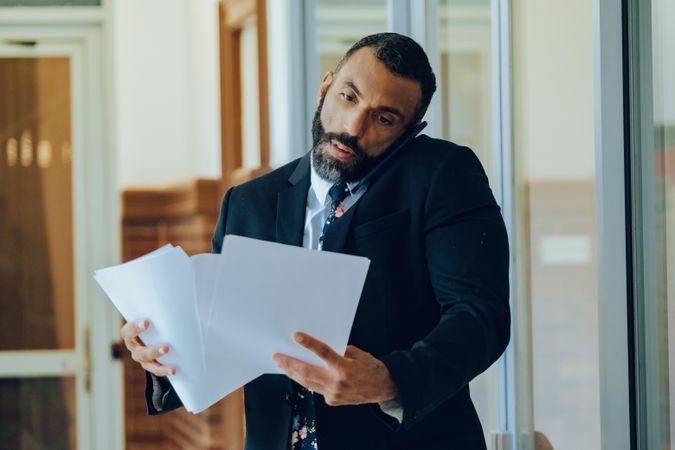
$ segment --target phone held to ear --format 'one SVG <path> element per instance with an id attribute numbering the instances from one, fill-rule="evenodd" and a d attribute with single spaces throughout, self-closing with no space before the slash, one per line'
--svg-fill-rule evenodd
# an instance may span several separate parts
<path id="1" fill-rule="evenodd" d="M 378 163 L 365 177 L 361 179 L 357 185 L 351 190 L 352 194 L 356 192 L 368 183 L 376 173 L 402 149 L 413 139 L 427 126 L 427 121 L 421 122 L 408 132 L 401 136 L 392 150 L 390 150 L 383 160 Z"/>

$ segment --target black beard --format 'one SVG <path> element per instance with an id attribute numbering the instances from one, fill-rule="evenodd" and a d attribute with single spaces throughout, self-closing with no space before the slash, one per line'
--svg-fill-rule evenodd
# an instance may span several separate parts
<path id="1" fill-rule="evenodd" d="M 322 124 L 320 116 L 324 101 L 322 97 L 315 113 L 312 124 L 312 135 L 313 139 L 312 156 L 314 169 L 321 178 L 332 183 L 356 182 L 368 174 L 377 164 L 387 152 L 377 157 L 369 157 L 364 150 L 358 146 L 358 139 L 345 133 L 326 133 Z M 333 157 L 328 150 L 331 140 L 335 140 L 352 149 L 356 158 L 350 162 L 343 162 Z"/>

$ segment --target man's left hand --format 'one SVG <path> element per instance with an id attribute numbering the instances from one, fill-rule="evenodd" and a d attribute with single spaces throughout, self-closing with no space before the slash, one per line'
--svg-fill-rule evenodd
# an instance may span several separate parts
<path id="1" fill-rule="evenodd" d="M 332 406 L 377 403 L 396 398 L 398 394 L 397 389 L 386 366 L 379 360 L 370 354 L 356 347 L 348 345 L 344 357 L 335 352 L 331 347 L 306 333 L 296 332 L 293 336 L 298 343 L 313 352 L 327 364 L 326 368 L 316 366 L 284 354 L 274 353 L 273 358 L 279 368 L 285 372 L 290 378 L 308 389 L 323 395 L 327 404 Z"/>

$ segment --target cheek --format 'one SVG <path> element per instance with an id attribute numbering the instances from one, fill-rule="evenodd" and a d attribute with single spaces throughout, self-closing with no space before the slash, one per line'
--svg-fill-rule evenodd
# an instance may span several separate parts
<path id="1" fill-rule="evenodd" d="M 377 144 L 366 147 L 366 153 L 371 157 L 377 157 L 381 155 L 386 151 L 389 146 L 385 144 L 386 145 L 383 145 L 379 143 L 377 143 Z"/>
<path id="2" fill-rule="evenodd" d="M 384 136 L 378 135 L 377 136 L 375 132 L 372 136 L 364 136 L 364 139 L 362 139 L 362 144 L 367 153 L 371 157 L 377 157 L 381 155 L 388 150 L 395 141 L 390 138 L 390 136 Z"/>
<path id="3" fill-rule="evenodd" d="M 338 113 L 335 103 L 333 99 L 327 97 L 324 102 L 320 115 L 321 121 L 325 131 L 330 132 L 334 132 L 337 130 L 336 125 L 339 120 Z"/>

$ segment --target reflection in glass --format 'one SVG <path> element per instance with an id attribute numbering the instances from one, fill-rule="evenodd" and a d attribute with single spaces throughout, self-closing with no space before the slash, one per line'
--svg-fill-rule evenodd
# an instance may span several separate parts
<path id="1" fill-rule="evenodd" d="M 442 137 L 458 144 L 468 146 L 477 154 L 490 178 L 491 174 L 491 70 L 490 66 L 491 48 L 491 9 L 489 0 L 476 0 L 469 2 L 462 0 L 441 0 L 439 7 L 438 25 L 440 56 L 440 66 L 437 73 L 437 94 L 440 101 Z M 496 364 L 471 382 L 471 395 L 481 420 L 487 441 L 490 444 L 490 434 L 499 431 L 498 376 Z"/>
<path id="2" fill-rule="evenodd" d="M 600 416 L 597 273 L 593 93 L 592 10 L 590 2 L 542 2 L 538 0 L 514 0 L 513 5 L 513 73 L 515 180 L 514 193 L 516 223 L 514 280 L 519 330 L 527 329 L 530 341 L 529 349 L 521 348 L 521 355 L 531 351 L 531 360 L 518 367 L 522 374 L 532 373 L 531 381 L 520 387 L 532 397 L 517 399 L 531 404 L 533 415 L 519 432 L 531 436 L 533 428 L 547 436 L 555 449 L 600 449 Z"/>
<path id="3" fill-rule="evenodd" d="M 316 30 L 318 38 L 317 45 L 319 56 L 321 78 L 326 72 L 334 70 L 340 59 L 351 46 L 363 37 L 375 33 L 388 31 L 387 26 L 387 0 L 373 0 L 364 2 L 360 0 L 318 0 L 316 10 Z"/>
<path id="4" fill-rule="evenodd" d="M 65 58 L 1 58 L 0 63 L 0 98 L 3 106 L 0 110 L 0 149 L 6 149 L 6 158 L 0 158 L 0 272 L 0 350 L 49 349 L 74 349 L 74 273 L 71 173 L 70 159 L 51 159 L 51 151 L 43 143 L 36 155 L 35 142 L 49 142 L 60 147 L 70 142 L 70 73 L 69 60 Z"/>
<path id="5" fill-rule="evenodd" d="M 20 146 L 20 156 L 22 166 L 27 167 L 31 165 L 33 160 L 33 143 L 31 133 L 28 131 L 24 131 L 21 137 Z"/>
<path id="6" fill-rule="evenodd" d="M 29 450 L 46 449 L 73 450 L 77 448 L 76 441 L 76 415 L 75 378 L 20 378 L 0 379 L 0 448 L 15 450 Z"/>
<path id="7" fill-rule="evenodd" d="M 489 176 L 491 168 L 491 50 L 491 8 L 489 0 L 477 0 L 469 2 L 462 0 L 441 0 L 439 14 L 440 53 L 440 68 L 437 74 L 438 88 L 437 94 L 441 97 L 441 117 L 443 138 L 469 147 L 477 153 Z"/>
<path id="8" fill-rule="evenodd" d="M 43 140 L 38 143 L 37 152 L 37 163 L 40 168 L 47 168 L 51 164 L 52 150 L 51 143 L 47 140 Z"/>
<path id="9" fill-rule="evenodd" d="M 18 161 L 18 141 L 14 138 L 10 138 L 6 144 L 6 163 L 8 167 L 12 167 L 16 165 Z"/>
<path id="10" fill-rule="evenodd" d="M 669 392 L 668 398 L 662 398 L 660 407 L 661 449 L 673 449 L 675 442 L 675 29 L 672 25 L 672 20 L 675 15 L 675 2 L 668 0 L 652 0 L 653 117 L 654 125 L 655 177 L 647 182 L 654 182 L 657 200 L 658 228 L 649 232 L 655 232 L 659 251 L 657 265 L 662 271 L 662 285 L 658 287 L 659 335 L 662 349 L 659 359 L 663 362 L 661 372 L 657 377 L 661 384 L 661 392 Z"/>

